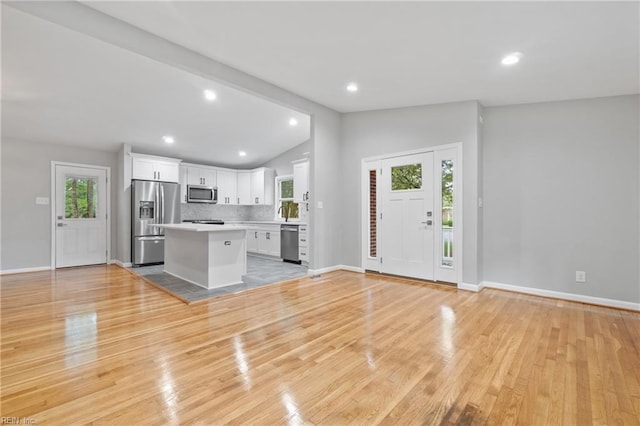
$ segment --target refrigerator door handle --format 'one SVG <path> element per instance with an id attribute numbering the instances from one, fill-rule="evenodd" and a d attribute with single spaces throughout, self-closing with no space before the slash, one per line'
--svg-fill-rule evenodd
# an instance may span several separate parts
<path id="1" fill-rule="evenodd" d="M 160 219 L 159 217 L 160 222 L 158 223 L 163 224 L 164 222 L 164 211 L 165 207 L 164 198 L 164 186 L 165 185 L 161 184 L 159 185 L 160 199 L 159 197 L 160 203 Z M 164 234 L 164 230 L 162 228 L 160 234 Z"/>

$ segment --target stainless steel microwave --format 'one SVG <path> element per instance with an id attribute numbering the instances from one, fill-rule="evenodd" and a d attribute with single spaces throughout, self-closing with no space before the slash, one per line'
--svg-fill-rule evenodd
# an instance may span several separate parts
<path id="1" fill-rule="evenodd" d="M 210 203 L 214 204 L 217 203 L 218 195 L 218 188 L 216 187 L 205 186 L 195 185 L 187 185 L 187 203 Z"/>

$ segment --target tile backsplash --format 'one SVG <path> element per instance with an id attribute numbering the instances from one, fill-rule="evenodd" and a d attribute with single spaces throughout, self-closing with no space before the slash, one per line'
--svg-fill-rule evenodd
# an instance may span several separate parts
<path id="1" fill-rule="evenodd" d="M 231 221 L 236 220 L 240 221 L 245 220 L 263 220 L 265 221 L 274 220 L 274 207 L 270 205 L 252 206 L 244 206 L 213 204 L 208 204 L 189 203 L 185 204 L 181 204 L 181 220 L 204 219 L 219 219 Z"/>

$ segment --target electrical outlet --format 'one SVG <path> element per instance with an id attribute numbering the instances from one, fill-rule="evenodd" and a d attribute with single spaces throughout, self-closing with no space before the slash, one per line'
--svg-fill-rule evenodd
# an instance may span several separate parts
<path id="1" fill-rule="evenodd" d="M 576 271 L 576 279 L 575 277 L 576 282 L 580 282 L 582 283 L 586 282 L 586 272 L 584 271 Z"/>

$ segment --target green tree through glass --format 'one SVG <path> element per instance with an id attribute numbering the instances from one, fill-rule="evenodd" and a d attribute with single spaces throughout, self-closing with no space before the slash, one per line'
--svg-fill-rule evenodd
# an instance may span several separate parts
<path id="1" fill-rule="evenodd" d="M 403 190 L 420 189 L 422 186 L 422 164 L 415 164 L 392 167 L 391 170 L 392 190 Z"/>

